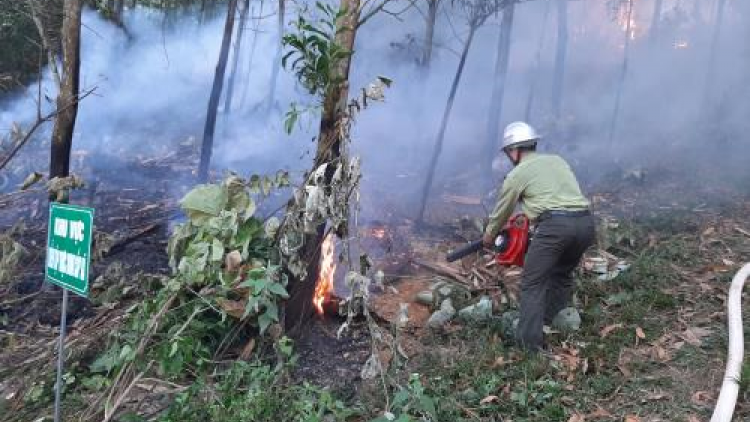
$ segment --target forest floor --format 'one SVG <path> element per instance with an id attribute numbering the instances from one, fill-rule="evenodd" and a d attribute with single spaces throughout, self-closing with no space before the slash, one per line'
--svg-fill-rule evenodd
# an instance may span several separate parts
<path id="1" fill-rule="evenodd" d="M 550 355 L 542 358 L 523 355 L 504 338 L 498 317 L 478 324 L 453 321 L 438 331 L 424 326 L 431 310 L 413 299 L 437 280 L 458 283 L 434 271 L 443 266 L 445 252 L 477 234 L 471 219 L 485 215 L 482 200 L 444 186 L 432 205 L 428 229 L 417 230 L 396 199 L 386 194 L 379 212 L 363 224 L 362 236 L 375 261 L 386 273 L 385 289 L 374 292 L 370 306 L 386 341 L 376 345 L 365 321 L 357 321 L 339 338 L 336 333 L 343 320 L 317 317 L 295 343 L 296 365 L 280 383 L 304 386 L 293 399 L 277 392 L 276 400 L 320 401 L 308 388 L 330 392 L 347 411 L 309 420 L 370 420 L 387 412 L 399 420 L 466 421 L 708 421 L 722 380 L 727 347 L 726 296 L 732 275 L 750 255 L 750 199 L 745 178 L 733 184 L 711 182 L 704 177 L 701 184 L 686 184 L 690 174 L 652 167 L 647 173 L 612 177 L 588 187 L 600 225 L 598 245 L 589 255 L 625 260 L 631 267 L 612 280 L 604 281 L 588 271 L 579 271 L 577 301 L 583 320 L 580 332 L 549 334 Z M 67 367 L 67 415 L 79 417 L 99 385 L 86 372 L 106 346 L 108 336 L 122 326 L 127 310 L 143 301 L 144 287 L 168 276 L 166 243 L 170 225 L 177 221 L 178 181 L 189 176 L 189 163 L 177 163 L 165 156 L 164 160 L 139 161 L 134 168 L 142 175 L 145 165 L 162 184 L 103 179 L 90 191 L 77 192 L 74 202 L 95 207 L 99 258 L 94 262 L 90 300 L 74 297 L 70 303 Z M 60 291 L 42 282 L 47 210 L 44 191 L 0 195 L 0 223 L 5 230 L 3 260 L 16 241 L 27 250 L 16 271 L 0 273 L 0 421 L 43 420 L 51 414 L 52 386 L 60 310 Z M 150 379 L 134 384 L 135 396 L 113 420 L 150 420 L 184 391 L 186 387 Z M 490 268 L 494 277 L 475 277 L 468 303 L 485 293 L 493 297 L 497 315 L 517 300 L 519 270 Z M 383 369 L 375 379 L 362 380 L 362 368 L 373 350 L 379 354 Z M 750 419 L 747 380 L 744 376 L 735 421 Z M 487 258 L 479 256 L 448 267 L 466 278 Z M 395 329 L 400 303 L 408 304 L 409 321 L 404 329 Z M 136 397 L 156 396 L 143 405 Z M 260 416 L 244 420 L 277 420 Z M 298 406 L 285 401 L 278 406 Z"/>

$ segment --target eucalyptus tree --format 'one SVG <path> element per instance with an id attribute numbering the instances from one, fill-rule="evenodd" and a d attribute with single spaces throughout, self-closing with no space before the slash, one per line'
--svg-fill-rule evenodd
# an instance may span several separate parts
<path id="1" fill-rule="evenodd" d="M 49 178 L 61 177 L 68 177 L 70 168 L 70 156 L 78 108 L 80 70 L 81 22 L 83 0 L 65 0 L 63 6 L 63 18 L 61 38 L 62 52 L 61 80 L 56 103 L 58 111 L 53 127 L 51 147 L 50 171 Z"/>
<path id="2" fill-rule="evenodd" d="M 713 100 L 712 95 L 714 84 L 716 66 L 715 65 L 718 56 L 719 44 L 726 6 L 726 0 L 717 0 L 716 7 L 714 14 L 714 19 L 709 50 L 709 55 L 707 63 L 703 98 L 702 99 L 703 111 L 708 111 L 712 106 L 711 101 Z"/>
<path id="3" fill-rule="evenodd" d="M 301 32 L 286 34 L 283 43 L 292 49 L 285 54 L 282 63 L 291 63 L 291 68 L 303 86 L 314 97 L 320 100 L 320 122 L 314 158 L 309 176 L 322 169 L 320 184 L 328 191 L 332 191 L 334 177 L 341 177 L 348 159 L 346 149 L 352 117 L 349 107 L 349 78 L 357 33 L 359 28 L 384 9 L 391 0 L 340 0 L 337 12 L 323 3 L 315 5 L 328 17 L 320 28 L 308 22 L 301 15 L 297 26 Z M 321 248 L 327 229 L 332 230 L 341 238 L 346 238 L 348 227 L 345 223 L 331 228 L 324 221 L 315 225 L 312 232 L 305 231 L 301 247 L 296 256 L 305 268 L 303 277 L 295 276 L 290 279 L 288 289 L 290 296 L 284 311 L 285 326 L 292 332 L 301 327 L 313 310 L 312 302 L 320 265 Z M 307 208 L 310 197 L 302 192 L 290 201 L 287 211 L 287 220 L 292 215 L 296 216 Z M 348 213 L 349 203 L 337 204 Z M 282 226 L 281 233 L 290 226 Z"/>
<path id="4" fill-rule="evenodd" d="M 564 83 L 567 57 L 568 37 L 568 11 L 567 4 L 568 0 L 557 0 L 557 43 L 555 59 L 555 67 L 552 88 L 552 107 L 555 120 L 559 120 L 561 116 L 562 110 Z"/>
<path id="5" fill-rule="evenodd" d="M 617 83 L 613 112 L 610 121 L 608 139 L 611 148 L 616 134 L 617 124 L 621 110 L 622 96 L 627 75 L 629 63 L 631 41 L 633 37 L 633 24 L 634 0 L 618 0 L 625 10 L 624 14 L 626 21 L 624 36 L 624 47 L 623 60 L 619 77 Z"/>
<path id="6" fill-rule="evenodd" d="M 239 60 L 241 53 L 241 46 L 244 36 L 245 27 L 246 25 L 250 7 L 250 0 L 243 0 L 242 5 L 236 39 L 234 45 L 232 64 L 232 68 L 229 77 L 227 91 L 225 97 L 224 111 L 226 114 L 230 114 L 231 110 L 233 95 Z"/>
<path id="7" fill-rule="evenodd" d="M 422 225 L 427 201 L 432 185 L 437 162 L 441 154 L 446 130 L 469 51 L 477 30 L 492 16 L 509 4 L 515 3 L 515 0 L 453 0 L 451 3 L 458 13 L 462 15 L 468 28 L 468 34 L 464 42 L 459 64 L 452 83 L 451 88 L 433 150 L 427 170 L 427 176 L 421 192 L 421 199 L 417 216 L 417 222 Z"/>
<path id="8" fill-rule="evenodd" d="M 198 173 L 198 179 L 202 182 L 208 181 L 210 163 L 214 140 L 216 118 L 218 106 L 222 91 L 229 51 L 233 30 L 238 0 L 229 0 L 222 42 L 219 56 L 214 76 L 213 84 L 209 99 L 208 107 L 200 158 Z"/>
<path id="9" fill-rule="evenodd" d="M 427 10 L 425 18 L 425 35 L 423 51 L 423 55 L 420 61 L 420 65 L 426 68 L 429 68 L 432 58 L 434 43 L 435 28 L 440 4 L 442 0 L 426 0 Z"/>
<path id="10" fill-rule="evenodd" d="M 509 1 L 502 11 L 503 15 L 500 29 L 492 91 L 487 122 L 487 127 L 483 158 L 481 162 L 482 174 L 482 187 L 485 192 L 490 189 L 492 163 L 499 135 L 499 127 L 501 119 L 503 100 L 505 91 L 509 61 L 511 42 L 511 38 L 515 9 L 515 4 Z"/>

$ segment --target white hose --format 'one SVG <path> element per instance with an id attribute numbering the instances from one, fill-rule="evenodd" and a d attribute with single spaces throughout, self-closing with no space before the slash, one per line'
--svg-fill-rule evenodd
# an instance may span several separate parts
<path id="1" fill-rule="evenodd" d="M 724 379 L 718 400 L 710 422 L 731 422 L 739 390 L 744 350 L 743 327 L 743 321 L 741 307 L 743 285 L 750 275 L 750 263 L 744 266 L 734 277 L 730 289 L 727 304 L 729 341 L 727 362 Z"/>

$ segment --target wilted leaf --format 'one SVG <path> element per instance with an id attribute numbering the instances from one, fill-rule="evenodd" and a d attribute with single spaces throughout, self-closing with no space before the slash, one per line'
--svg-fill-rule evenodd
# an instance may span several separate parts
<path id="1" fill-rule="evenodd" d="M 597 410 L 593 411 L 585 416 L 590 419 L 611 418 L 612 414 L 603 408 L 601 407 L 597 407 Z"/>
<path id="2" fill-rule="evenodd" d="M 22 183 L 20 187 L 20 190 L 25 190 L 27 189 L 38 182 L 43 178 L 43 174 L 38 172 L 34 172 L 27 176 L 26 178 Z"/>
<path id="3" fill-rule="evenodd" d="M 683 332 L 677 335 L 688 343 L 696 347 L 700 347 L 702 344 L 702 339 L 707 336 L 711 334 L 711 331 L 707 329 L 698 327 L 690 327 Z"/>
<path id="4" fill-rule="evenodd" d="M 493 395 L 489 395 L 482 399 L 480 402 L 481 405 L 485 405 L 499 400 L 498 396 Z"/>
<path id="5" fill-rule="evenodd" d="M 710 406 L 713 402 L 713 397 L 711 393 L 706 391 L 697 391 L 691 396 L 691 400 L 693 404 L 700 406 Z"/>
<path id="6" fill-rule="evenodd" d="M 636 331 L 635 331 L 637 339 L 645 339 L 646 337 L 646 336 L 642 328 L 640 327 L 636 327 Z"/>
<path id="7" fill-rule="evenodd" d="M 242 257 L 240 251 L 234 250 L 230 252 L 225 256 L 225 267 L 227 271 L 233 272 L 238 269 L 242 262 Z"/>
<path id="8" fill-rule="evenodd" d="M 246 306 L 245 304 L 239 301 L 235 301 L 226 299 L 218 299 L 218 303 L 220 308 L 229 315 L 237 319 L 242 319 Z"/>
<path id="9" fill-rule="evenodd" d="M 585 416 L 579 413 L 574 413 L 568 420 L 567 422 L 585 422 Z"/>
<path id="10" fill-rule="evenodd" d="M 601 338 L 605 338 L 607 336 L 613 331 L 624 326 L 620 323 L 617 324 L 615 324 L 604 327 L 600 332 L 600 336 Z"/>

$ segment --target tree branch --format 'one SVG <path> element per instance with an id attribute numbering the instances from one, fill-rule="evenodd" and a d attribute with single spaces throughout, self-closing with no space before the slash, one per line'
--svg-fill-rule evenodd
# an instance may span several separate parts
<path id="1" fill-rule="evenodd" d="M 408 3 L 409 3 L 403 10 L 396 12 L 391 12 L 385 9 L 385 6 L 394 0 L 381 0 L 377 6 L 372 7 L 372 9 L 361 17 L 356 26 L 358 28 L 365 24 L 367 21 L 377 14 L 381 12 L 385 13 L 398 18 L 399 16 L 415 6 L 415 0 L 409 0 Z M 368 1 L 363 5 L 362 10 L 370 2 Z"/>
<path id="2" fill-rule="evenodd" d="M 38 117 L 36 121 L 22 139 L 18 142 L 16 144 L 10 152 L 3 160 L 0 164 L 0 170 L 2 170 L 12 159 L 25 144 L 29 141 L 36 130 L 43 124 L 55 118 L 56 116 L 70 107 L 78 103 L 95 91 L 96 87 L 94 87 L 79 96 L 64 107 L 60 109 L 57 109 L 44 116 Z"/>

